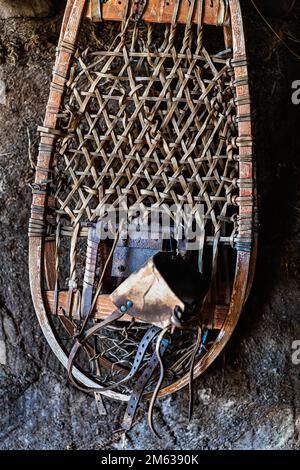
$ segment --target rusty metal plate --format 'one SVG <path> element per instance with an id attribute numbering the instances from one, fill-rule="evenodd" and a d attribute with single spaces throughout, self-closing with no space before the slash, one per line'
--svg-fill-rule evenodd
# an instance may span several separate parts
<path id="1" fill-rule="evenodd" d="M 119 240 L 113 255 L 112 276 L 122 278 L 127 278 L 131 274 L 143 266 L 147 261 L 149 259 L 162 249 L 163 240 L 146 240 L 141 238 L 137 239 L 128 238 L 128 240 Z"/>

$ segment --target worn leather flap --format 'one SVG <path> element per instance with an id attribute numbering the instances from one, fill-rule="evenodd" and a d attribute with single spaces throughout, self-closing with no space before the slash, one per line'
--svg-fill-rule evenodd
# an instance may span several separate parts
<path id="1" fill-rule="evenodd" d="M 145 265 L 139 270 L 127 278 L 110 296 L 113 303 L 120 309 L 130 315 L 141 320 L 163 328 L 171 324 L 171 318 L 176 308 L 184 313 L 185 309 L 198 305 L 207 289 L 203 289 L 203 279 L 201 275 L 180 256 L 174 256 L 173 253 L 159 252 L 149 259 Z"/>

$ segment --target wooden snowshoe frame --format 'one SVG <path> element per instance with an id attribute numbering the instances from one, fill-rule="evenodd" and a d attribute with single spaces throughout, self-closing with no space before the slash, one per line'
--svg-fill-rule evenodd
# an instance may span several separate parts
<path id="1" fill-rule="evenodd" d="M 202 24 L 217 26 L 224 26 L 229 25 L 230 19 L 229 17 L 228 2 L 223 0 L 216 0 L 208 2 L 197 2 L 192 17 L 192 22 L 197 24 L 200 20 Z M 99 1 L 90 0 L 88 4 L 86 16 L 93 21 L 98 21 L 102 19 L 104 21 L 121 21 L 123 20 L 128 3 L 126 0 L 111 0 L 102 4 L 101 9 L 99 6 Z M 146 6 L 141 17 L 142 20 L 149 23 L 171 23 L 174 10 L 175 1 L 170 1 L 152 0 L 146 3 Z M 177 19 L 177 23 L 186 24 L 189 12 L 189 4 L 188 0 L 183 0 L 180 4 Z M 131 7 L 132 12 L 139 13 L 139 2 L 132 2 Z M 203 3 L 203 13 L 201 10 Z"/>
<path id="2" fill-rule="evenodd" d="M 57 142 L 65 138 L 61 125 L 62 109 L 67 88 L 74 90 L 70 76 L 70 71 L 76 54 L 83 67 L 89 67 L 82 62 L 85 58 L 77 55 L 76 46 L 81 24 L 85 17 L 98 21 L 122 21 L 130 16 L 130 8 L 144 23 L 172 23 L 176 1 L 148 0 L 143 9 L 136 11 L 136 3 L 129 4 L 124 0 L 109 0 L 101 5 L 101 9 L 97 10 L 98 2 L 82 0 L 68 0 L 59 42 L 48 104 L 44 124 L 41 130 L 41 140 L 33 192 L 32 211 L 29 232 L 30 262 L 29 266 L 31 288 L 34 305 L 42 330 L 50 346 L 62 364 L 67 367 L 68 353 L 54 329 L 51 318 L 61 316 L 65 327 L 71 336 L 75 333 L 74 325 L 69 316 L 64 313 L 69 309 L 70 298 L 67 290 L 57 288 L 57 240 L 47 228 L 55 226 L 55 214 L 57 210 L 57 202 L 49 189 L 52 179 L 54 158 L 57 151 Z M 236 250 L 235 273 L 233 282 L 230 288 L 230 301 L 224 305 L 209 303 L 204 306 L 204 313 L 214 325 L 205 325 L 219 331 L 216 339 L 205 355 L 195 362 L 194 377 L 198 377 L 218 356 L 228 341 L 236 325 L 250 290 L 253 278 L 256 257 L 255 206 L 255 171 L 253 159 L 250 98 L 246 52 L 241 10 L 238 0 L 214 0 L 196 1 L 192 16 L 188 0 L 181 0 L 175 22 L 183 24 L 189 21 L 198 25 L 202 35 L 202 24 L 223 28 L 225 47 L 233 50 L 230 59 L 223 60 L 223 66 L 229 68 L 224 72 L 232 74 L 231 87 L 234 93 L 232 104 L 237 134 L 225 145 L 226 159 L 231 162 L 235 162 L 237 172 L 231 180 L 225 175 L 217 176 L 226 188 L 229 204 L 236 207 L 233 230 L 230 236 L 219 236 L 217 228 L 207 240 L 210 245 L 227 244 L 232 250 Z M 108 294 L 100 294 L 94 301 L 94 321 L 106 318 L 115 308 Z M 87 387 L 100 388 L 92 377 L 79 368 L 74 367 L 74 376 L 78 382 Z M 163 396 L 176 391 L 188 384 L 189 376 L 185 374 L 173 383 L 163 388 L 158 396 Z M 101 393 L 107 396 L 128 402 L 129 395 L 108 390 Z M 212 78 L 216 83 L 221 76 L 214 67 L 214 59 L 208 56 L 206 60 L 210 61 L 216 75 Z M 87 236 L 87 228 L 78 227 L 76 236 Z M 71 221 L 77 220 L 78 213 L 74 212 L 69 216 Z M 60 206 L 60 211 L 66 207 L 63 200 Z M 216 58 L 217 62 L 222 63 L 222 56 Z M 208 169 L 207 176 L 215 174 Z M 75 295 L 71 300 L 75 311 L 74 303 Z M 61 146 L 67 144 L 68 137 Z M 121 56 L 124 51 L 117 51 Z"/>

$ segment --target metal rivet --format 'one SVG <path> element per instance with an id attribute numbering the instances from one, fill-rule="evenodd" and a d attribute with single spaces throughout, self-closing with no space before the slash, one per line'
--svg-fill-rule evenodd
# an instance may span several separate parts
<path id="1" fill-rule="evenodd" d="M 124 313 L 128 310 L 127 309 L 126 305 L 122 305 L 120 308 L 120 310 L 123 314 Z"/>
<path id="2" fill-rule="evenodd" d="M 133 306 L 133 302 L 131 300 L 127 300 L 127 306 L 128 308 L 132 308 Z"/>

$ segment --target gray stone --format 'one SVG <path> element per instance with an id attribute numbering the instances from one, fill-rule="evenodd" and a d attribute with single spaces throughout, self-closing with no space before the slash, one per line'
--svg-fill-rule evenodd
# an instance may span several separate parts
<path id="1" fill-rule="evenodd" d="M 0 0 L 0 18 L 5 19 L 12 17 L 42 17 L 49 16 L 53 7 L 53 2 L 50 0 Z"/>
<path id="2" fill-rule="evenodd" d="M 0 364 L 2 365 L 6 365 L 6 348 L 5 341 L 1 339 L 0 340 Z"/>
<path id="3" fill-rule="evenodd" d="M 5 315 L 3 319 L 3 326 L 4 332 L 8 340 L 11 344 L 16 345 L 18 340 L 18 332 L 15 324 L 12 318 L 6 315 Z"/>
<path id="4" fill-rule="evenodd" d="M 258 167 L 261 233 L 256 279 L 251 296 L 232 338 L 224 353 L 195 384 L 194 417 L 189 425 L 187 417 L 188 390 L 181 391 L 174 396 L 159 400 L 155 409 L 155 422 L 163 438 L 160 442 L 150 434 L 146 418 L 147 406 L 143 405 L 134 428 L 126 437 L 112 432 L 120 427 L 125 409 L 124 405 L 105 399 L 108 417 L 98 415 L 95 400 L 68 385 L 66 372 L 54 357 L 41 333 L 31 300 L 28 278 L 28 247 L 27 230 L 31 197 L 29 183 L 33 175 L 28 159 L 28 129 L 33 143 L 32 152 L 36 156 L 38 141 L 36 129 L 43 121 L 61 16 L 56 16 L 48 20 L 30 19 L 0 21 L 0 49 L 5 52 L 0 60 L 0 75 L 6 86 L 6 106 L 0 106 L 0 407 L 0 449 L 7 449 L 225 449 L 300 449 L 300 367 L 291 362 L 292 342 L 300 339 L 299 307 L 300 303 L 299 207 L 300 141 L 299 136 L 300 108 L 291 104 L 291 84 L 300 73 L 294 60 L 262 24 L 249 2 L 242 2 L 246 7 L 247 39 L 255 116 L 256 155 Z M 93 27 L 87 23 L 82 36 L 84 48 L 91 42 Z M 106 32 L 101 29 L 95 33 L 100 41 Z M 292 18 L 289 24 L 298 25 Z M 16 64 L 9 59 L 12 53 Z"/>

